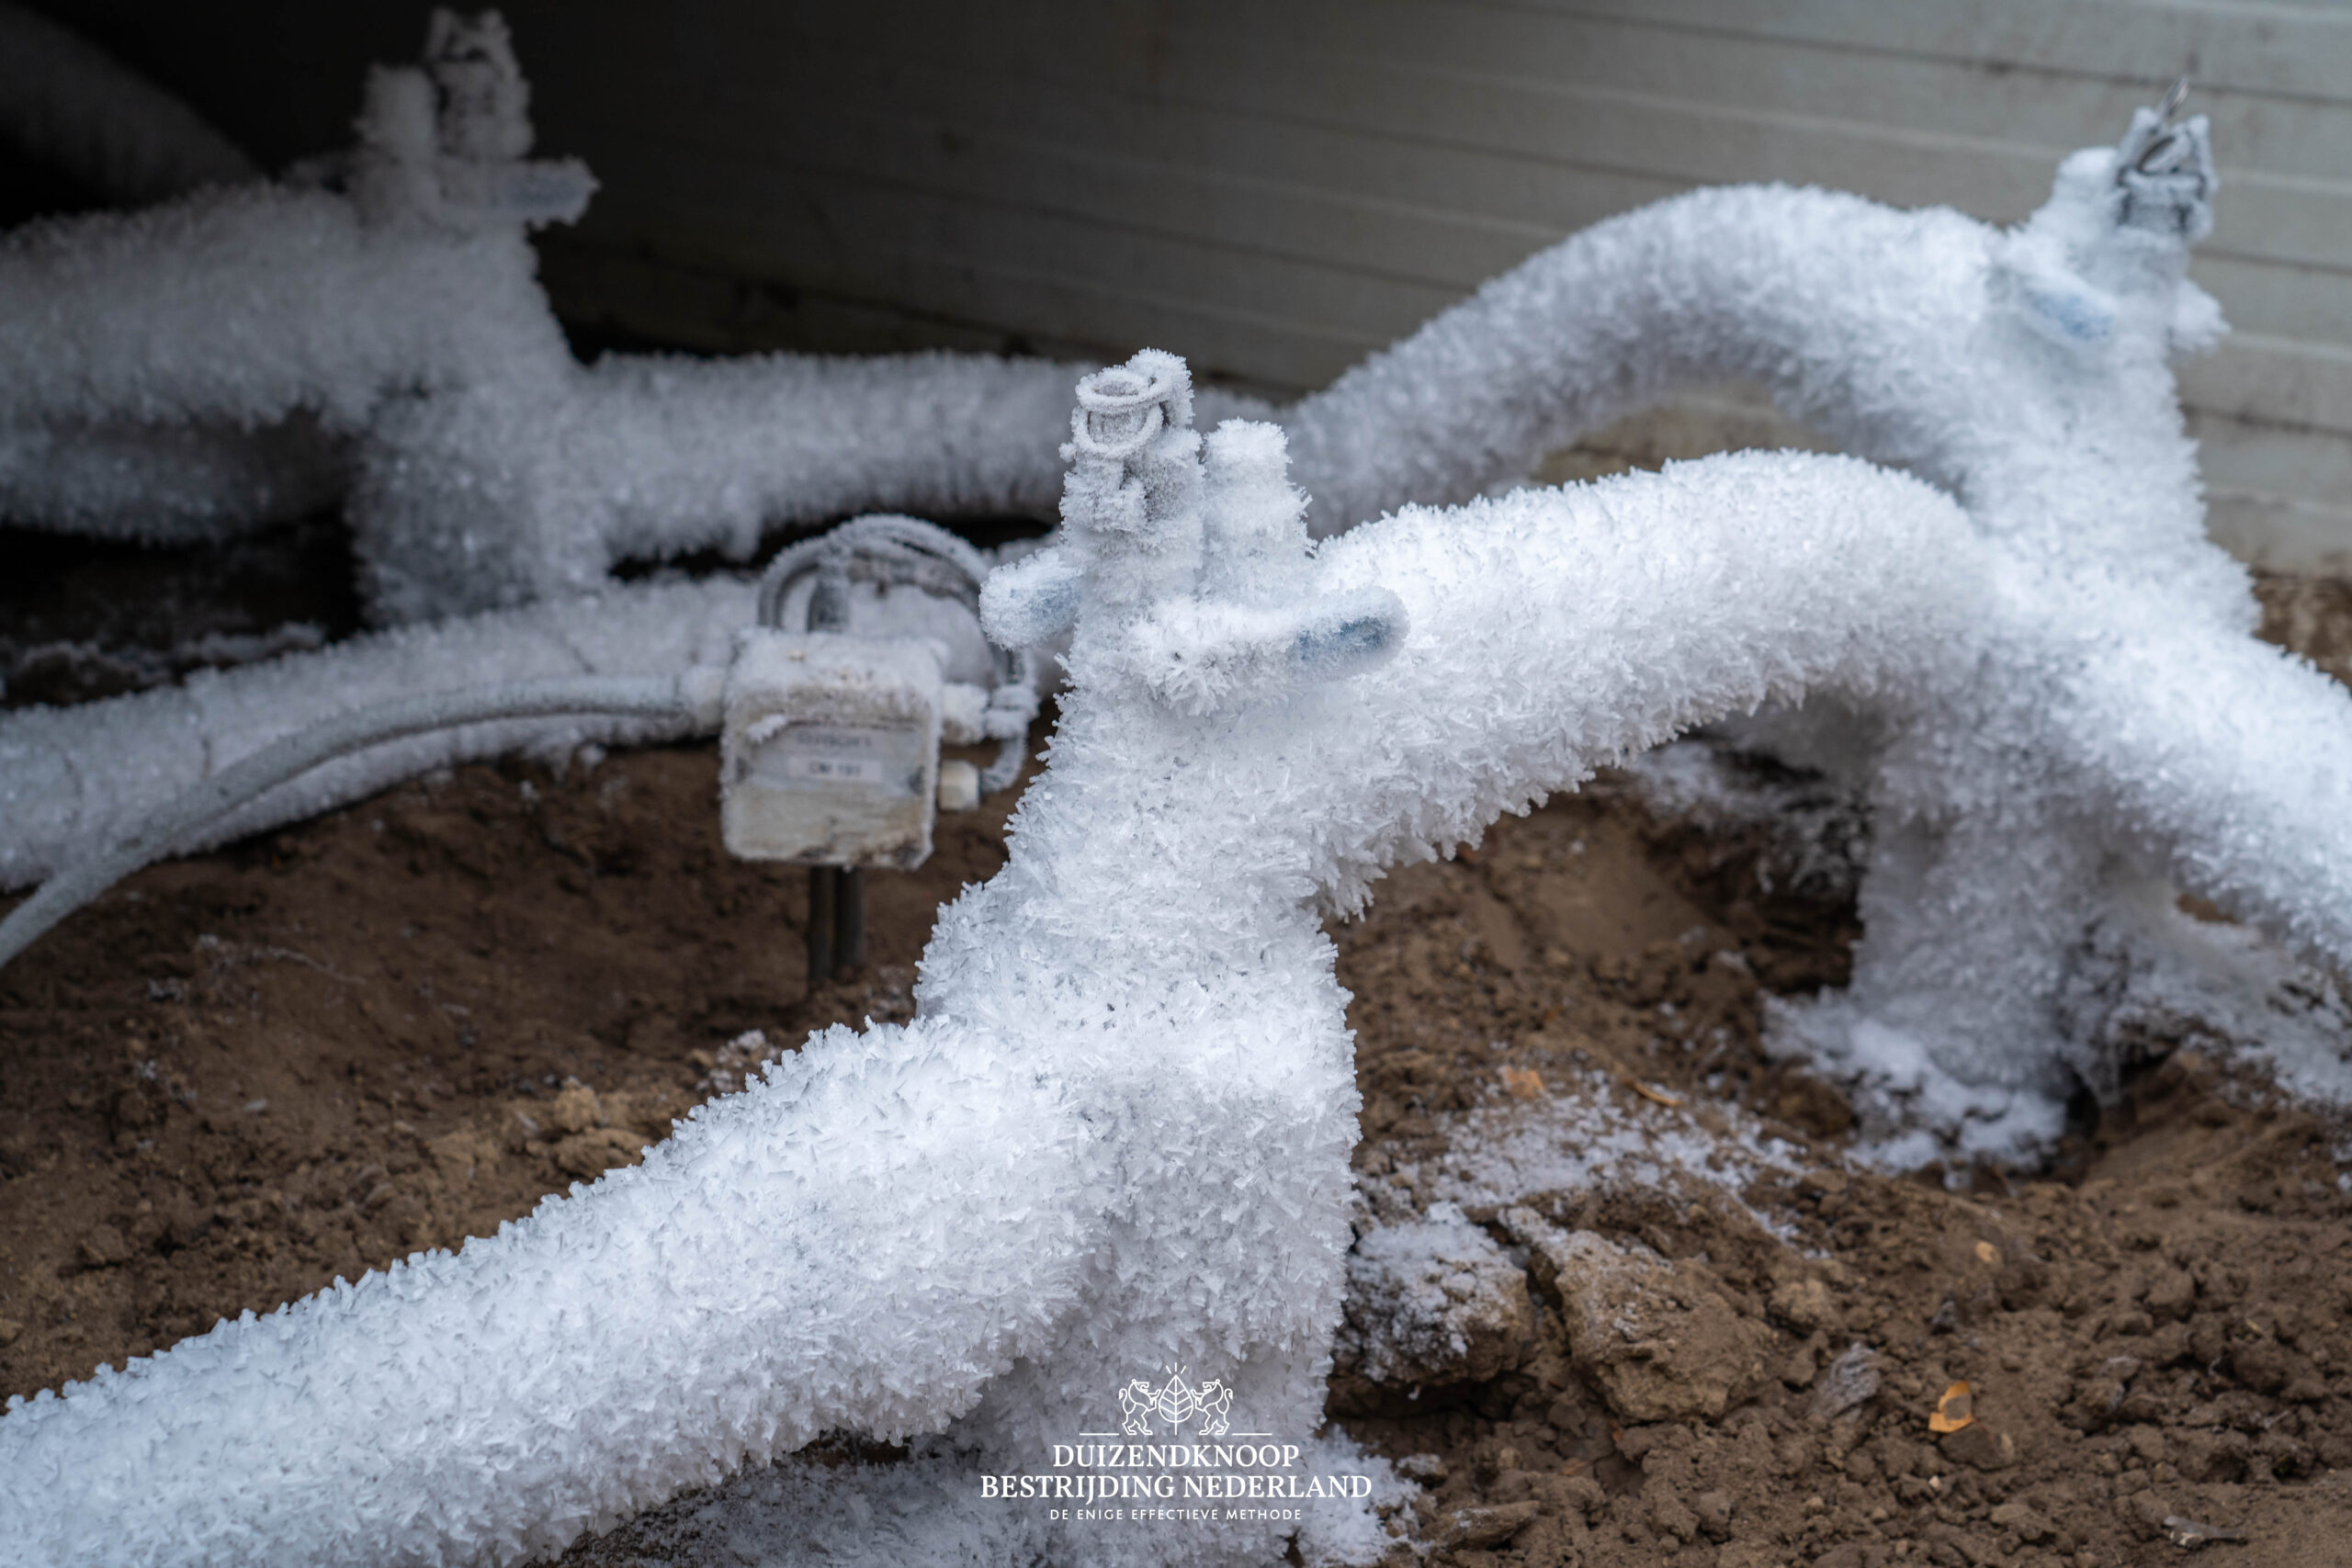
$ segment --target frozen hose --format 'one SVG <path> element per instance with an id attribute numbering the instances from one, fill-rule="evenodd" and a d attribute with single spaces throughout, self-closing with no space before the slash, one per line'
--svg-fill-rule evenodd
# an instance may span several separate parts
<path id="1" fill-rule="evenodd" d="M 401 699 L 345 714 L 271 743 L 183 793 L 113 849 L 62 869 L 0 922 L 0 965 L 6 964 L 55 924 L 123 878 L 171 852 L 174 847 L 266 793 L 337 757 L 413 735 L 487 721 L 583 713 L 617 714 L 686 720 L 706 731 L 718 728 L 722 671 L 698 667 L 674 678 L 594 676 L 556 678 L 460 689 Z"/>

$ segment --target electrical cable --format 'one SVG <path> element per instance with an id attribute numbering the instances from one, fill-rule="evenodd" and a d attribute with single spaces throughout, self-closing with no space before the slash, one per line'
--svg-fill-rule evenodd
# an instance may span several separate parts
<path id="1" fill-rule="evenodd" d="M 562 677 L 434 693 L 363 708 L 274 741 L 184 792 L 114 848 L 55 874 L 0 923 L 0 966 L 4 966 L 53 926 L 127 876 L 170 853 L 182 842 L 271 790 L 335 758 L 412 735 L 476 723 L 582 713 L 603 713 L 689 719 L 707 729 L 718 728 L 718 671 L 697 669 L 676 678 L 600 676 Z"/>

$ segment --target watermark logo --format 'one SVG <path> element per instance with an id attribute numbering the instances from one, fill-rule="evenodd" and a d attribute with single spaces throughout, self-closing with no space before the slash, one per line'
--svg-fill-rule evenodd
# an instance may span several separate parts
<path id="1" fill-rule="evenodd" d="M 1115 1391 L 1122 1417 L 1118 1430 L 1077 1431 L 1074 1441 L 1051 1443 L 1047 1469 L 982 1474 L 983 1497 L 1046 1503 L 1048 1519 L 1078 1525 L 1148 1526 L 1238 1521 L 1297 1522 L 1306 1505 L 1326 1499 L 1362 1504 L 1373 1492 L 1367 1474 L 1319 1471 L 1309 1444 L 1283 1441 L 1271 1431 L 1233 1431 L 1234 1390 L 1220 1378 L 1191 1383 L 1187 1368 L 1170 1363 L 1162 1367 L 1165 1382 L 1136 1377 Z"/>
<path id="2" fill-rule="evenodd" d="M 1184 1368 L 1170 1366 L 1163 1369 L 1170 1374 L 1166 1384 L 1155 1389 L 1147 1380 L 1135 1379 L 1118 1392 L 1119 1400 L 1125 1417 L 1121 1426 L 1122 1435 L 1148 1438 L 1156 1435 L 1149 1420 L 1155 1415 L 1174 1432 L 1197 1416 L 1201 1419 L 1196 1435 L 1206 1438 L 1225 1436 L 1229 1430 L 1228 1412 L 1234 1392 L 1213 1378 L 1194 1388 L 1184 1382 Z"/>

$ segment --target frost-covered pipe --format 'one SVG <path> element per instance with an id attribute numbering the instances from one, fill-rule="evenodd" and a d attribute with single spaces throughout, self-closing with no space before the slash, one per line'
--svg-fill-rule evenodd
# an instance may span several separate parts
<path id="1" fill-rule="evenodd" d="M 250 181 L 257 173 L 250 158 L 181 100 L 128 68 L 78 35 L 20 4 L 0 2 L 0 140 L 120 205 L 160 201 L 202 186 Z"/>
<path id="2" fill-rule="evenodd" d="M 2244 577 L 2205 543 L 2193 450 L 2185 438 L 2167 354 L 2210 346 L 2224 329 L 2216 304 L 2184 276 L 2190 244 L 2209 232 L 2214 178 L 2203 116 L 2175 127 L 2143 108 L 2120 147 L 2084 149 L 2063 163 L 2050 201 L 2017 230 L 2002 231 L 1944 208 L 1902 212 L 1843 193 L 1769 185 L 1702 189 L 1605 220 L 1513 269 L 1285 413 L 1297 476 L 1316 497 L 1313 528 L 1329 534 L 1406 502 L 1453 502 L 1526 472 L 1580 434 L 1686 386 L 1741 378 L 1763 384 L 1784 412 L 1859 455 L 1916 472 L 1961 499 L 1980 531 L 2223 604 L 2235 615 L 2248 604 Z"/>
<path id="3" fill-rule="evenodd" d="M 425 626 L 368 635 L 323 649 L 226 670 L 198 671 L 175 686 L 62 708 L 38 707 L 0 715 L 0 887 L 40 881 L 130 836 L 172 801 L 239 760 L 354 709 L 466 685 L 589 676 L 673 679 L 697 666 L 726 664 L 736 631 L 752 621 L 753 585 L 743 579 L 718 578 L 701 582 L 616 587 L 604 593 Z M 183 853 L 318 814 L 442 766 L 518 751 L 560 759 L 586 745 L 655 744 L 691 733 L 684 720 L 582 716 L 479 725 L 414 737 L 322 765 L 175 845 Z"/>
<path id="4" fill-rule="evenodd" d="M 1306 1436 L 1317 1425 L 1340 1284 L 1356 1090 L 1324 908 L 1360 906 L 1382 865 L 1438 849 L 1690 723 L 1811 691 L 1864 695 L 1925 679 L 1974 615 L 1978 556 L 1951 502 L 1921 484 L 1842 458 L 1748 456 L 1379 523 L 1309 556 L 1274 432 L 1227 426 L 1201 457 L 1171 365 L 1144 357 L 1129 375 L 1168 383 L 1144 440 L 1104 415 L 1066 491 L 1067 553 L 1012 570 L 996 608 L 1074 626 L 1072 679 L 1048 773 L 1020 805 L 1005 870 L 945 909 L 922 961 L 914 1023 L 824 1032 L 747 1091 L 700 1110 L 646 1158 L 483 1238 L 232 1325 L 0 1416 L 0 1530 L 28 1562 L 511 1562 L 825 1431 L 946 1435 L 950 1449 L 994 1468 L 1025 1465 L 1114 1410 L 1118 1387 L 1172 1360 L 1225 1382 L 1257 1428 Z M 1289 1526 L 1224 1518 L 1187 1530 L 1028 1543 L 1092 1560 L 1272 1561 Z M 976 1499 L 963 1506 L 976 1532 L 1007 1517 Z"/>
<path id="5" fill-rule="evenodd" d="M 341 500 L 350 481 L 348 442 L 326 433 L 313 418 L 300 416 L 250 430 L 234 424 L 40 422 L 0 425 L 0 518 L 58 531 L 155 545 L 213 543 L 332 507 Z"/>
<path id="6" fill-rule="evenodd" d="M 429 28 L 424 66 L 374 72 L 340 192 L 294 183 L 212 186 L 144 210 L 39 221 L 0 238 L 0 515 L 25 524 L 171 542 L 219 537 L 307 509 L 349 482 L 343 442 L 365 426 L 383 400 L 474 383 L 489 376 L 559 375 L 571 359 L 536 283 L 526 228 L 577 217 L 594 185 L 577 163 L 530 163 L 526 93 L 496 15 L 466 22 L 440 11 Z"/>
<path id="7" fill-rule="evenodd" d="M 1458 499 L 1526 470 L 1579 434 L 1686 385 L 1742 377 L 1763 384 L 1785 412 L 1862 456 L 1905 468 L 1949 490 L 2004 560 L 2004 609 L 1980 637 L 1978 677 L 1938 688 L 1939 715 L 1890 751 L 1884 705 L 1766 716 L 1744 728 L 1750 741 L 1868 784 L 1876 841 L 1860 896 L 1867 927 L 1849 990 L 1778 1011 L 1774 1040 L 1852 1079 L 1885 1158 L 2029 1155 L 2056 1136 L 2075 1088 L 2112 1094 L 2120 1069 L 2113 1043 L 2061 999 L 2141 874 L 2167 874 L 2314 958 L 2344 964 L 2339 703 L 2250 638 L 2256 613 L 2245 570 L 2206 539 L 2201 489 L 2166 355 L 2211 344 L 2222 329 L 2218 308 L 2184 276 L 2190 245 L 2210 231 L 2214 179 L 2206 121 L 2141 109 L 2119 147 L 2078 152 L 2062 164 L 2049 202 L 2018 229 L 2002 231 L 1950 211 L 1896 212 L 1849 196 L 1771 186 L 1700 191 L 1608 220 L 1524 264 L 1288 412 L 1297 471 L 1317 492 L 1315 527 L 1326 533 L 1411 499 Z M 2307 750 L 2267 716 L 2293 712 L 2313 721 Z M 2221 742 L 2230 724 L 2251 733 L 2182 761 L 2187 736 Z M 2161 710 L 2179 721 L 2171 741 L 2147 716 Z M 2128 668 L 2149 682 L 2138 692 L 2107 673 Z"/>
<path id="8" fill-rule="evenodd" d="M 673 680 L 606 676 L 571 677 L 424 694 L 344 714 L 277 741 L 206 778 L 103 854 L 68 867 L 0 920 L 0 966 L 5 964 L 60 921 L 122 879 L 323 763 L 399 739 L 479 724 L 559 716 L 626 716 L 715 732 L 721 716 L 718 700 L 725 671 L 707 665 Z"/>
<path id="9" fill-rule="evenodd" d="M 100 215 L 19 230 L 0 242 L 0 506 L 18 519 L 144 536 L 242 526 L 288 509 L 249 476 L 266 453 L 221 455 L 220 438 L 243 430 L 248 442 L 299 415 L 330 436 L 361 439 L 354 521 L 368 584 L 393 620 L 485 607 L 601 586 L 615 559 L 718 546 L 748 555 L 766 524 L 820 520 L 874 507 L 1029 514 L 1050 507 L 1059 468 L 1054 449 L 1075 370 L 1048 362 L 931 354 L 864 360 L 775 355 L 725 362 L 611 355 L 588 367 L 573 362 L 537 285 L 521 227 L 371 226 L 356 202 L 324 190 L 253 186 L 129 215 Z M 88 477 L 54 471 L 61 457 L 82 463 Z"/>
<path id="10" fill-rule="evenodd" d="M 398 622 L 589 591 L 606 581 L 616 562 L 712 548 L 747 558 L 769 528 L 821 522 L 864 511 L 908 512 L 929 517 L 1049 515 L 1057 492 L 1069 398 L 1080 368 L 1046 361 L 932 353 L 864 358 L 775 355 L 718 360 L 618 355 L 539 376 L 484 379 L 451 392 L 387 404 L 368 427 L 349 508 L 365 592 L 376 618 Z M 1217 406 L 1235 413 L 1258 406 L 1229 397 Z"/>
<path id="11" fill-rule="evenodd" d="M 21 524 L 163 542 L 216 539 L 347 496 L 364 599 L 379 623 L 431 619 L 600 588 L 616 562 L 714 548 L 748 557 L 766 529 L 888 508 L 943 516 L 1049 513 L 1059 480 L 1058 441 L 1076 367 L 976 355 L 922 354 L 866 359 L 778 355 L 716 361 L 630 355 L 575 362 L 537 279 L 526 228 L 577 217 L 594 184 L 578 164 L 528 162 L 527 88 L 495 16 L 465 22 L 441 12 L 431 24 L 423 68 L 375 72 L 340 191 L 288 183 L 209 190 L 143 211 L 38 223 L 0 239 L 0 515 Z M 1260 406 L 1228 396 L 1227 413 Z"/>
<path id="12" fill-rule="evenodd" d="M 525 682 L 589 674 L 672 679 L 695 667 L 727 663 L 737 631 L 754 623 L 755 583 L 724 575 L 701 581 L 610 586 L 599 593 L 354 637 L 334 646 L 226 670 L 197 671 L 178 685 L 63 708 L 36 707 L 0 714 L 0 889 L 36 882 L 99 854 L 225 766 L 355 707 L 488 682 Z M 685 738 L 691 727 L 640 718 L 582 716 L 496 723 L 402 740 L 322 766 L 177 844 L 182 852 L 198 850 L 341 807 L 435 769 L 517 751 L 560 761 L 582 747 L 653 744 Z M 922 592 L 878 592 L 875 584 L 853 584 L 850 628 L 861 636 L 932 638 L 944 646 L 951 710 L 943 716 L 945 737 L 959 744 L 992 739 L 1023 744 L 1036 698 L 1027 682 L 1003 679 L 1004 656 L 986 644 L 972 613 Z M 786 596 L 781 614 L 797 626 L 807 584 Z"/>
<path id="13" fill-rule="evenodd" d="M 67 423 L 105 427 L 130 421 L 259 428 L 305 411 L 336 431 L 356 432 L 390 392 L 423 393 L 569 362 L 568 350 L 534 283 L 534 263 L 518 224 L 471 229 L 416 222 L 368 222 L 358 202 L 327 189 L 251 184 L 209 191 L 134 212 L 93 214 L 26 225 L 0 239 L 0 427 Z"/>

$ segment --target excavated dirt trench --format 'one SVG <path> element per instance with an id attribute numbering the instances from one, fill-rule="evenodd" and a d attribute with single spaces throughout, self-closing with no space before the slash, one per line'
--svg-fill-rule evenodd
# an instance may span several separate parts
<path id="1" fill-rule="evenodd" d="M 1444 1564 L 2156 1563 L 2199 1549 L 2245 1565 L 2352 1562 L 2352 1213 L 2331 1154 L 2343 1130 L 2196 1053 L 2170 1055 L 2042 1172 L 1896 1180 L 1840 1168 L 1849 1111 L 1834 1088 L 1765 1057 L 1757 1043 L 1763 998 L 1839 982 L 1856 927 L 1849 897 L 1774 878 L 1766 840 L 1655 817 L 1621 779 L 1496 828 L 1469 855 L 1394 875 L 1367 921 L 1336 930 L 1366 1100 L 1358 1169 L 1391 1210 L 1411 1209 L 1466 1111 L 1597 1095 L 1619 1120 L 1723 1131 L 1729 1118 L 1787 1141 L 1786 1168 L 1747 1189 L 1601 1182 L 1464 1214 L 1527 1270 L 1521 1292 L 1465 1361 L 1334 1382 L 1348 1427 L 1424 1479 L 1415 1528 Z M 938 902 L 1002 863 L 1001 808 L 942 820 L 941 850 L 921 873 L 876 879 L 870 970 L 855 983 L 802 996 L 799 876 L 730 862 L 718 844 L 709 748 L 616 754 L 559 777 L 537 767 L 471 767 L 130 882 L 0 973 L 0 1393 L 31 1393 L 424 1247 L 456 1246 L 635 1153 L 698 1099 L 733 1088 L 762 1047 L 831 1022 L 908 1017 L 912 967 Z M 1628 1287 L 1662 1325 L 1634 1366 L 1577 1332 L 1595 1304 L 1572 1258 L 1596 1236 L 1632 1248 Z M 2266 583 L 2272 633 L 2326 660 L 2352 649 L 2352 593 L 2330 584 Z M 1973 1419 L 1940 1436 L 1928 1421 L 1955 1382 L 1970 1384 Z"/>

